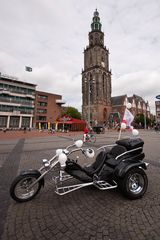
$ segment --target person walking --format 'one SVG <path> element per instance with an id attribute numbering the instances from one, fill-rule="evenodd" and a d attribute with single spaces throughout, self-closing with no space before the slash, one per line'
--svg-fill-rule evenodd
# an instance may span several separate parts
<path id="1" fill-rule="evenodd" d="M 89 132 L 89 130 L 87 126 L 86 126 L 84 130 L 83 141 L 86 142 L 87 136 Z"/>

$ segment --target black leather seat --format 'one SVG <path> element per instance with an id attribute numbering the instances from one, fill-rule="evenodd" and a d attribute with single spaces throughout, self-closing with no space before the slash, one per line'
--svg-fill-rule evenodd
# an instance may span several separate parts
<path id="1" fill-rule="evenodd" d="M 119 164 L 119 163 L 122 159 L 123 157 L 116 160 L 115 158 L 121 154 L 127 151 L 125 147 L 123 146 L 117 145 L 113 147 L 109 153 L 107 153 L 106 159 L 106 163 L 111 166 L 113 167 Z"/>
<path id="2" fill-rule="evenodd" d="M 101 169 L 104 163 L 105 163 L 106 157 L 106 153 L 105 151 L 101 151 L 97 156 L 95 161 L 90 166 L 86 166 L 83 168 L 86 173 L 90 176 L 92 176 L 96 173 L 98 173 Z"/>
<path id="3" fill-rule="evenodd" d="M 127 149 L 123 146 L 117 145 L 113 147 L 109 153 L 111 155 L 112 155 L 113 158 L 115 158 L 119 155 L 127 151 Z"/>

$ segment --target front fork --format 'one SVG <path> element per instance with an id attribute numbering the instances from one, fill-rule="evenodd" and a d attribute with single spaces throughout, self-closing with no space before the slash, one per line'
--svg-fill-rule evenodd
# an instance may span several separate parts
<path id="1" fill-rule="evenodd" d="M 49 161 L 43 161 L 43 166 L 38 170 L 36 171 L 39 173 L 39 177 L 27 188 L 30 189 L 38 182 L 41 181 L 43 184 L 44 187 L 44 176 L 53 169 L 58 162 L 58 160 L 53 163 L 53 164 Z"/>

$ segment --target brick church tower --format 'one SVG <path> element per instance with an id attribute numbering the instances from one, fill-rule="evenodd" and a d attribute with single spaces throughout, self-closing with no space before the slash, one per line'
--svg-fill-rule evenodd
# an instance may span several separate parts
<path id="1" fill-rule="evenodd" d="M 89 122 L 93 125 L 96 123 L 102 123 L 107 121 L 112 108 L 111 105 L 111 72 L 109 69 L 109 51 L 104 44 L 104 34 L 101 30 L 102 25 L 100 21 L 99 13 L 96 8 L 92 21 L 91 26 L 91 30 L 89 33 L 89 44 L 84 51 L 84 68 L 82 71 L 82 112 L 83 118 Z"/>

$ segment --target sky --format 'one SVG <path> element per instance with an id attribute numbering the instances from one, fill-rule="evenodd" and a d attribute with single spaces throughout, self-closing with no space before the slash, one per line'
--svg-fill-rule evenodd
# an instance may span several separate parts
<path id="1" fill-rule="evenodd" d="M 52 0 L 29 0 L 25 1 L 19 0 L 0 0 L 0 73 L 16 77 L 21 81 L 37 84 L 37 90 L 44 91 L 61 95 L 66 102 L 66 106 L 72 106 L 81 111 L 82 100 L 81 77 L 81 73 L 84 66 L 84 57 L 83 52 L 89 42 L 88 38 L 88 34 L 91 30 L 91 24 L 94 11 L 97 7 L 102 25 L 102 30 L 105 35 L 104 39 L 105 45 L 110 50 L 109 60 L 110 68 L 112 72 L 112 96 L 127 94 L 129 96 L 136 94 L 144 98 L 144 100 L 149 102 L 151 112 L 155 115 L 155 96 L 160 94 L 160 0 L 134 0 L 130 1 L 126 0 L 60 0 L 56 1 Z M 25 65 L 33 68 L 32 72 L 25 72 Z"/>

